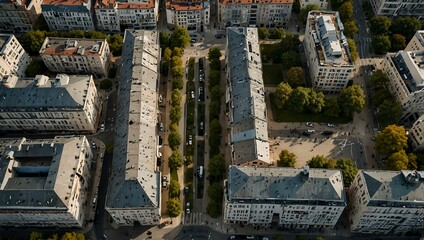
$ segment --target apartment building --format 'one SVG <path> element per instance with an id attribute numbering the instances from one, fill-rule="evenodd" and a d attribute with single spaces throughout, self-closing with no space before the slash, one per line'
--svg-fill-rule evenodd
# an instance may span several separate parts
<path id="1" fill-rule="evenodd" d="M 325 169 L 311 169 L 307 166 L 301 169 L 289 168 L 261 168 L 242 166 L 230 166 L 228 172 L 228 177 L 224 198 L 224 221 L 227 223 L 234 223 L 251 224 L 255 226 L 269 227 L 273 223 L 277 223 L 279 227 L 290 229 L 333 228 L 339 219 L 346 206 L 346 199 L 343 186 L 342 175 L 339 170 Z"/>
<path id="2" fill-rule="evenodd" d="M 23 33 L 34 30 L 32 27 L 35 22 L 41 13 L 41 6 L 42 0 L 0 0 L 0 32 Z"/>
<path id="3" fill-rule="evenodd" d="M 157 27 L 158 13 L 158 7 L 159 1 L 150 0 L 134 1 L 132 0 L 126 1 L 106 0 L 96 1 L 95 6 L 94 5 L 98 27 L 101 31 L 110 32 L 120 32 L 126 29 L 153 29 Z"/>
<path id="4" fill-rule="evenodd" d="M 405 49 L 405 51 L 415 51 L 417 50 L 424 51 L 424 30 L 418 30 L 414 35 L 413 37 L 408 44 Z"/>
<path id="5" fill-rule="evenodd" d="M 328 4 L 328 0 L 299 0 L 299 2 L 301 9 L 306 8 L 306 6 L 311 5 L 315 5 L 319 7 L 320 7 L 321 10 L 327 10 Z"/>
<path id="6" fill-rule="evenodd" d="M 167 23 L 169 27 L 181 26 L 186 28 L 190 31 L 201 32 L 205 31 L 209 27 L 210 21 L 210 1 L 203 1 L 199 0 L 195 1 L 177 0 L 166 0 L 166 15 Z"/>
<path id="7" fill-rule="evenodd" d="M 95 28 L 92 16 L 92 0 L 43 0 L 41 7 L 43 15 L 47 23 L 50 30 L 64 31 L 73 30 L 82 30 L 86 31 L 91 30 L 95 30 Z"/>
<path id="8" fill-rule="evenodd" d="M 354 64 L 350 55 L 350 51 L 348 45 L 347 40 L 343 33 L 344 28 L 339 16 L 339 12 L 329 11 L 310 11 L 308 15 L 304 39 L 305 53 L 313 87 L 317 90 L 327 94 L 331 94 L 338 93 L 347 86 L 348 82 L 353 76 L 355 68 Z"/>
<path id="9" fill-rule="evenodd" d="M 47 37 L 46 38 L 39 52 L 40 56 L 47 67 L 50 71 L 60 73 L 91 74 L 97 77 L 106 77 L 108 72 L 109 58 L 112 56 L 106 39 L 63 38 Z"/>
<path id="10" fill-rule="evenodd" d="M 30 58 L 21 45 L 17 39 L 13 34 L 0 34 L 0 81 L 6 76 L 12 75 L 12 74 L 17 76 L 21 78 L 25 76 L 25 71 L 27 67 L 30 62 Z"/>
<path id="11" fill-rule="evenodd" d="M 386 171 L 360 170 L 350 187 L 349 192 L 349 196 L 350 202 L 349 207 L 350 227 L 352 232 L 357 233 L 382 234 L 399 234 L 424 228 L 424 186 L 423 182 L 424 172 L 411 171 L 407 170 L 399 171 Z"/>
<path id="12" fill-rule="evenodd" d="M 53 139 L 45 139 L 29 140 L 25 138 L 17 139 L 1 139 L 0 144 L 1 153 L 0 166 L 0 226 L 5 227 L 32 228 L 40 227 L 61 228 L 83 228 L 85 223 L 87 203 L 89 194 L 88 190 L 92 178 L 89 167 L 94 160 L 90 145 L 85 136 L 60 136 Z"/>
<path id="13" fill-rule="evenodd" d="M 387 16 L 392 18 L 401 17 L 416 17 L 420 19 L 424 18 L 424 2 L 421 0 L 369 0 L 375 15 L 382 15 Z"/>
<path id="14" fill-rule="evenodd" d="M 224 28 L 232 26 L 236 27 L 240 26 L 245 27 L 265 27 L 269 28 L 286 27 L 291 15 L 293 0 L 270 0 L 272 1 L 264 0 L 255 1 L 243 0 L 218 0 L 218 21 L 221 28 Z"/>
<path id="15" fill-rule="evenodd" d="M 262 77 L 262 67 L 258 37 L 258 33 L 256 28 L 231 27 L 227 29 L 226 60 L 227 86 L 227 92 L 226 101 L 229 111 L 228 117 L 230 130 L 230 144 L 232 156 L 232 164 L 237 165 L 248 165 L 267 166 L 272 164 L 269 153 L 270 149 L 268 140 L 267 117 L 265 98 L 265 90 Z"/>
<path id="16" fill-rule="evenodd" d="M 38 132 L 80 132 L 95 133 L 101 109 L 101 103 L 99 99 L 98 93 L 92 77 L 88 75 L 70 76 L 63 74 L 59 74 L 54 78 L 50 79 L 46 76 L 42 75 L 38 75 L 32 79 L 20 79 L 12 75 L 4 79 L 0 84 L 0 131 L 6 131 L 17 132 L 21 131 Z"/>
<path id="17" fill-rule="evenodd" d="M 161 175 L 158 171 L 157 160 L 159 156 L 158 127 L 158 99 L 160 50 L 159 43 L 159 32 L 143 30 L 126 30 L 125 32 L 121 64 L 119 98 L 116 121 L 118 128 L 116 128 L 111 178 L 109 182 L 108 194 L 105 207 L 117 226 L 129 226 L 137 222 L 142 225 L 155 225 L 160 223 L 161 215 Z"/>

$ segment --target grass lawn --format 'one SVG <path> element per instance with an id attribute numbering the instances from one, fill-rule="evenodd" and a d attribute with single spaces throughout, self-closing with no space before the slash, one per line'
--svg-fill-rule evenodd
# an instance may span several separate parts
<path id="1" fill-rule="evenodd" d="M 351 118 L 343 117 L 335 118 L 327 116 L 322 113 L 315 114 L 309 113 L 297 113 L 297 112 L 286 109 L 278 109 L 273 102 L 272 100 L 272 112 L 274 120 L 274 121 L 279 122 L 307 122 L 330 123 L 338 123 L 343 124 L 352 121 L 352 119 Z M 272 98 L 272 94 L 270 97 Z"/>
<path id="2" fill-rule="evenodd" d="M 283 75 L 281 67 L 281 64 L 269 64 L 267 65 L 263 65 L 263 70 L 262 68 L 263 74 L 264 85 L 278 85 L 283 79 Z"/>

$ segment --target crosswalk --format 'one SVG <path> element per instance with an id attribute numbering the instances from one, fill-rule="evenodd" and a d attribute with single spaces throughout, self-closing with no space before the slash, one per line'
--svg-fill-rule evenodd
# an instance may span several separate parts
<path id="1" fill-rule="evenodd" d="M 185 214 L 184 223 L 184 224 L 189 225 L 203 225 L 205 224 L 204 217 L 203 213 L 199 213 L 194 212 L 187 214 Z"/>

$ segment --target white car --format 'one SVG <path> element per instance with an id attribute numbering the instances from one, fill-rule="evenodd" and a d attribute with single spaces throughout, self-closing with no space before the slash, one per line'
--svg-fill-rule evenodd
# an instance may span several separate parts
<path id="1" fill-rule="evenodd" d="M 189 134 L 188 145 L 192 145 L 192 135 L 190 135 Z"/>
<path id="2" fill-rule="evenodd" d="M 306 122 L 306 125 L 309 127 L 314 127 L 314 124 L 310 122 Z"/>
<path id="3" fill-rule="evenodd" d="M 333 128 L 335 127 L 335 125 L 330 123 L 327 123 L 327 126 Z"/>
<path id="4" fill-rule="evenodd" d="M 186 205 L 186 214 L 190 214 L 190 202 L 187 202 Z"/>
<path id="5" fill-rule="evenodd" d="M 315 130 L 311 129 L 308 129 L 307 132 L 308 133 L 312 134 L 315 133 Z"/>
<path id="6" fill-rule="evenodd" d="M 96 144 L 93 140 L 92 144 L 92 148 L 95 149 L 97 148 Z"/>

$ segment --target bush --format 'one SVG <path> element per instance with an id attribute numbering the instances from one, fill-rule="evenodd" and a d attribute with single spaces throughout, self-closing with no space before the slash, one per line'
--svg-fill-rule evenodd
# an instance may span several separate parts
<path id="1" fill-rule="evenodd" d="M 171 198 L 178 198 L 180 194 L 180 186 L 178 181 L 176 180 L 172 180 L 170 181 L 169 196 Z"/>
<path id="2" fill-rule="evenodd" d="M 47 68 L 42 60 L 34 59 L 33 59 L 27 67 L 27 68 L 25 71 L 26 78 L 27 77 L 34 77 L 38 74 L 41 74 L 47 72 Z"/>
<path id="3" fill-rule="evenodd" d="M 100 84 L 100 89 L 105 90 L 111 89 L 112 87 L 113 82 L 112 81 L 111 79 L 105 79 L 101 81 Z"/>

